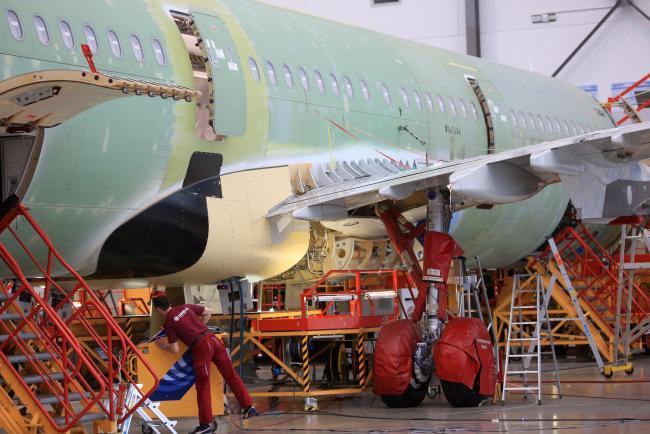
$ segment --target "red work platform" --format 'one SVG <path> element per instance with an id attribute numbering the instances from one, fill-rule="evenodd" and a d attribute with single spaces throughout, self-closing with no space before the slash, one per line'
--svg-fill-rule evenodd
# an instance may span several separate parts
<path id="1" fill-rule="evenodd" d="M 399 296 L 399 290 L 403 288 L 408 290 L 413 300 L 412 288 L 416 287 L 407 273 L 400 270 L 332 270 L 325 275 L 313 286 L 303 291 L 301 295 L 301 311 L 287 311 L 285 316 L 280 312 L 275 312 L 273 318 L 266 318 L 262 315 L 251 320 L 251 331 L 266 332 L 284 332 L 375 328 L 399 317 L 401 307 L 403 313 L 406 312 Z M 381 309 L 376 301 L 392 299 L 392 309 Z"/>

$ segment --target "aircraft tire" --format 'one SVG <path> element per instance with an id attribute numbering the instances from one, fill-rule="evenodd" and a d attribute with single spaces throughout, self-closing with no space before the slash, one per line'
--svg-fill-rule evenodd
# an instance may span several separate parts
<path id="1" fill-rule="evenodd" d="M 418 407 L 427 395 L 428 389 L 428 383 L 423 383 L 416 389 L 410 383 L 402 395 L 381 395 L 381 398 L 385 405 L 390 408 L 399 408 Z"/>
<path id="2" fill-rule="evenodd" d="M 477 407 L 490 397 L 481 395 L 475 390 L 469 388 L 465 385 L 461 383 L 452 382 L 441 380 L 441 384 L 443 392 L 448 402 L 455 407 Z"/>

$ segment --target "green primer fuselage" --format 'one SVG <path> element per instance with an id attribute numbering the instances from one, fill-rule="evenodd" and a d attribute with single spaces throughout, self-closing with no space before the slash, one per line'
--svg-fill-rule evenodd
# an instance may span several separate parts
<path id="1" fill-rule="evenodd" d="M 178 101 L 134 97 L 102 104 L 46 132 L 38 166 L 24 201 L 73 265 L 86 274 L 92 273 L 105 240 L 127 220 L 180 188 L 193 151 L 223 154 L 222 175 L 301 163 L 331 163 L 377 157 L 422 164 L 466 158 L 487 153 L 487 132 L 479 102 L 465 76 L 477 78 L 488 101 L 494 124 L 495 152 L 613 126 L 596 101 L 578 89 L 561 81 L 486 61 L 245 0 L 95 0 L 91 6 L 79 0 L 52 3 L 36 0 L 5 0 L 0 25 L 0 80 L 33 71 L 52 69 L 88 69 L 78 44 L 85 42 L 83 25 L 92 25 L 100 48 L 93 58 L 98 69 L 107 74 L 195 87 L 188 51 L 169 10 L 193 14 L 202 36 L 233 45 L 214 48 L 225 50 L 229 61 L 237 65 L 236 70 L 226 68 L 213 71 L 215 95 L 215 129 L 228 133 L 224 141 L 202 141 L 195 136 L 196 106 Z M 521 203 L 455 213 L 451 231 L 469 255 L 479 255 L 486 267 L 510 264 L 532 251 L 555 229 L 569 201 L 558 184 Z M 11 36 L 4 14 L 11 9 L 20 17 L 24 38 L 18 41 Z M 32 19 L 38 13 L 48 25 L 50 42 L 46 45 L 38 41 Z M 64 46 L 59 27 L 60 19 L 69 22 L 76 40 L 73 50 Z M 129 42 L 130 33 L 137 35 L 143 44 L 144 62 L 136 61 Z M 160 66 L 153 57 L 152 37 L 162 41 L 167 62 Z M 113 56 L 106 37 L 109 29 L 119 35 L 122 57 Z M 249 58 L 255 62 L 262 76 L 257 82 L 250 73 Z M 278 82 L 271 85 L 265 64 L 272 62 Z M 303 89 L 299 68 L 305 69 L 310 90 Z M 324 92 L 320 92 L 314 75 L 317 70 L 324 79 Z M 339 97 L 333 93 L 331 74 L 338 80 Z M 291 71 L 293 86 L 288 86 L 283 65 Z M 382 84 L 389 90 L 390 105 L 384 99 Z M 361 80 L 368 86 L 368 101 L 363 94 Z M 205 275 L 205 282 L 228 276 Z M 353 97 L 347 93 L 345 78 L 349 78 Z M 446 112 L 442 113 L 437 96 L 442 99 Z M 242 268 L 239 276 L 256 272 Z M 401 96 L 401 87 L 407 92 L 408 102 Z M 457 113 L 452 114 L 451 97 Z M 421 109 L 414 99 L 417 92 Z"/>

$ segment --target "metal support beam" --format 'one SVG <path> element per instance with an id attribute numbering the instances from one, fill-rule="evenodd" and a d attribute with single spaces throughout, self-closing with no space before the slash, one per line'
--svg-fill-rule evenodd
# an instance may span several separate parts
<path id="1" fill-rule="evenodd" d="M 611 16 L 621 5 L 623 0 L 617 0 L 617 2 L 597 24 L 586 37 L 563 62 L 552 75 L 552 77 L 556 77 L 562 70 L 573 58 L 591 38 L 598 30 Z"/>
<path id="2" fill-rule="evenodd" d="M 480 32 L 479 9 L 479 0 L 465 0 L 465 16 L 466 36 L 467 54 L 472 56 L 481 57 L 481 43 Z"/>
<path id="3" fill-rule="evenodd" d="M 628 4 L 634 8 L 635 9 L 645 18 L 649 21 L 650 21 L 650 16 L 647 14 L 636 5 L 632 0 L 628 0 Z"/>

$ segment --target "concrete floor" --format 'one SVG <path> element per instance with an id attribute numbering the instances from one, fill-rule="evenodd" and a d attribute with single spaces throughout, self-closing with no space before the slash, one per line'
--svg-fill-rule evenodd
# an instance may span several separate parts
<path id="1" fill-rule="evenodd" d="M 640 356 L 634 360 L 635 372 L 630 376 L 619 372 L 610 380 L 605 380 L 599 373 L 593 362 L 564 360 L 560 364 L 563 398 L 557 399 L 555 386 L 549 383 L 544 387 L 543 404 L 537 405 L 534 398 L 524 400 L 522 395 L 509 395 L 505 406 L 491 404 L 480 408 L 463 409 L 451 407 L 441 395 L 433 399 L 426 398 L 420 407 L 413 409 L 387 409 L 379 398 L 370 393 L 350 398 L 319 398 L 319 412 L 304 413 L 302 399 L 283 398 L 271 407 L 268 400 L 256 400 L 256 406 L 261 413 L 258 417 L 243 422 L 239 416 L 226 416 L 218 418 L 220 433 L 250 432 L 261 433 L 411 433 L 415 434 L 434 433 L 497 433 L 501 432 L 524 433 L 548 432 L 589 433 L 650 433 L 650 357 Z M 196 426 L 197 420 L 181 420 L 177 428 L 179 433 L 187 433 Z M 135 427 L 132 432 L 140 431 Z"/>

